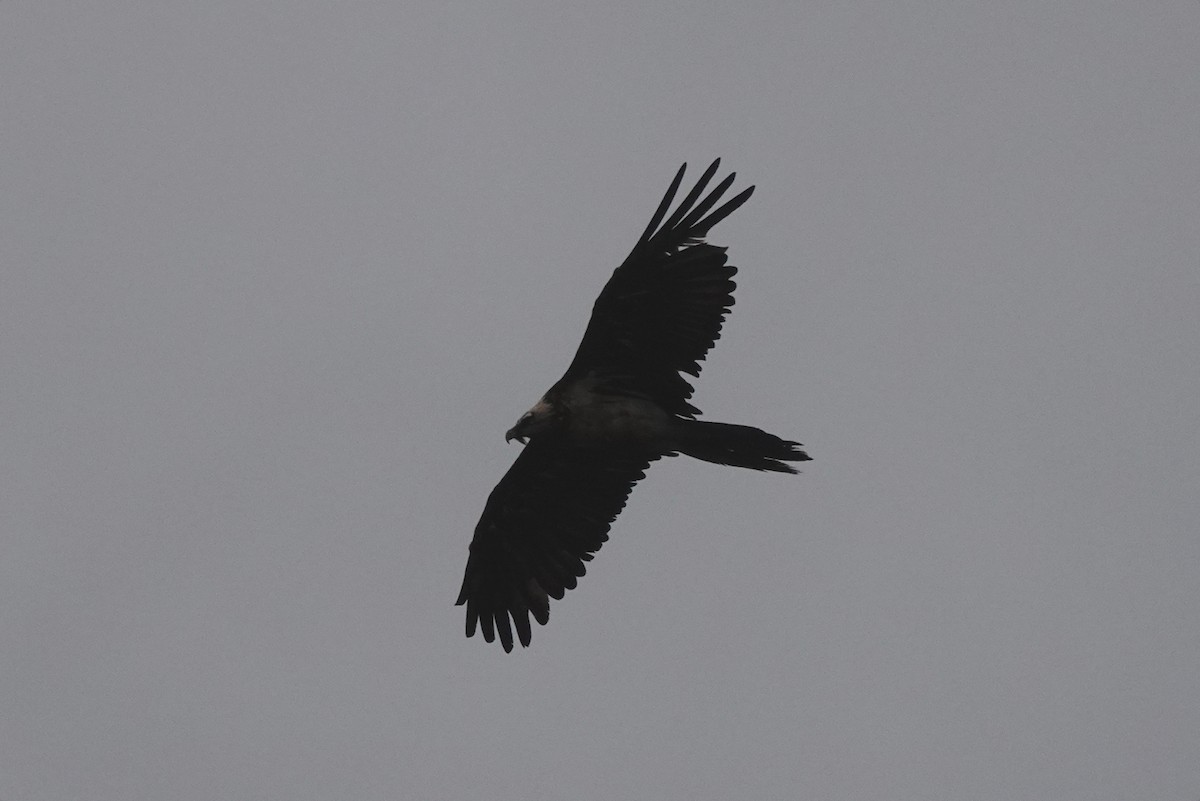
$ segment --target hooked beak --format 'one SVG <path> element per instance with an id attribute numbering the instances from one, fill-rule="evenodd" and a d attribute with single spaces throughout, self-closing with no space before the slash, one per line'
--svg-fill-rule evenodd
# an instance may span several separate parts
<path id="1" fill-rule="evenodd" d="M 531 429 L 537 429 L 538 425 L 532 409 L 521 416 L 513 427 L 506 432 L 505 437 L 506 443 L 516 438 L 523 446 L 528 441 Z"/>

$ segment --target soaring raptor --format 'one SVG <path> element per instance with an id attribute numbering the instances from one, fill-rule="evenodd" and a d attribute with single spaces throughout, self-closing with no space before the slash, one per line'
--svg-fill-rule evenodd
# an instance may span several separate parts
<path id="1" fill-rule="evenodd" d="M 735 266 L 727 264 L 726 249 L 703 242 L 708 231 L 751 197 L 753 185 L 718 207 L 718 202 L 736 178 L 732 173 L 701 199 L 720 163 L 717 159 L 668 218 L 667 213 L 683 179 L 687 164 L 680 168 L 642 236 L 599 295 L 580 346 L 567 371 L 506 434 L 506 440 L 518 439 L 525 447 L 489 497 L 475 532 L 457 605 L 466 605 L 466 633 L 469 638 L 480 627 L 486 642 L 499 638 L 506 653 L 514 647 L 514 631 L 523 647 L 531 641 L 530 615 L 543 626 L 549 619 L 549 598 L 560 599 L 585 573 L 585 564 L 608 538 L 608 530 L 652 461 L 681 453 L 713 463 L 795 474 L 791 463 L 810 459 L 799 445 L 753 427 L 696 420 L 699 409 L 689 403 L 694 388 L 680 373 L 698 377 L 701 362 L 719 337 L 724 319 L 733 304 Z"/>

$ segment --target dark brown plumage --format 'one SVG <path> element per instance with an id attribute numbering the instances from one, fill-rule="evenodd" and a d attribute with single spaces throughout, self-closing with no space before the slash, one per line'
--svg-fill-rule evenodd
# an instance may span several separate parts
<path id="1" fill-rule="evenodd" d="M 474 536 L 458 604 L 465 604 L 467 637 L 480 628 L 488 643 L 498 637 L 506 651 L 531 642 L 530 615 L 541 625 L 549 621 L 549 598 L 560 599 L 585 574 L 585 564 L 608 538 L 609 528 L 650 463 L 662 456 L 682 453 L 711 462 L 777 472 L 797 472 L 788 463 L 810 459 L 797 444 L 748 426 L 696 421 L 699 410 L 689 402 L 694 389 L 681 373 L 698 376 L 701 362 L 719 337 L 724 319 L 733 304 L 735 266 L 728 265 L 725 249 L 702 242 L 708 231 L 752 196 L 751 186 L 720 206 L 716 206 L 735 178 L 732 173 L 701 200 L 701 196 L 720 165 L 717 159 L 668 218 L 667 214 L 687 167 L 681 167 L 641 238 L 598 296 L 586 332 L 566 373 L 505 437 L 529 442 L 489 497 Z"/>

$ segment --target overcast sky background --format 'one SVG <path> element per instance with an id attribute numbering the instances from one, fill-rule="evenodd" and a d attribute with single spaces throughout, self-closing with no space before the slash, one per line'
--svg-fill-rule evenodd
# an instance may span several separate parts
<path id="1" fill-rule="evenodd" d="M 1 801 L 423 798 L 1200 799 L 1200 4 L 1080 2 L 655 5 L 414 3 L 3 3 L 0 12 L 0 792 Z M 698 384 L 697 402 L 710 419 L 754 424 L 805 443 L 815 460 L 796 478 L 672 459 L 651 468 L 582 583 L 515 654 L 463 636 L 463 610 L 454 606 L 473 528 L 488 493 L 519 452 L 502 434 L 567 367 L 597 292 L 637 238 L 681 161 L 697 173 L 717 155 L 756 195 L 712 234 L 741 269 L 736 309 Z"/>

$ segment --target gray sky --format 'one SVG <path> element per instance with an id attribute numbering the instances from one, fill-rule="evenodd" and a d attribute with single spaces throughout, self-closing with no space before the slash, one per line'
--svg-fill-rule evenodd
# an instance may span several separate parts
<path id="1" fill-rule="evenodd" d="M 1200 4 L 1067 2 L 658 5 L 447 4 L 417 12 L 404 3 L 6 3 L 0 6 L 0 414 L 0 800 L 429 798 L 1200 799 Z M 523 652 L 465 639 L 457 595 L 472 529 L 488 493 L 519 451 L 502 434 L 567 366 L 598 290 L 640 233 L 680 162 L 701 168 L 716 155 L 759 191 L 713 234 L 741 269 L 737 307 L 698 384 L 697 401 L 710 419 L 753 424 L 804 442 L 815 459 L 800 477 L 755 474 L 675 458 L 653 466 L 585 578 Z"/>

